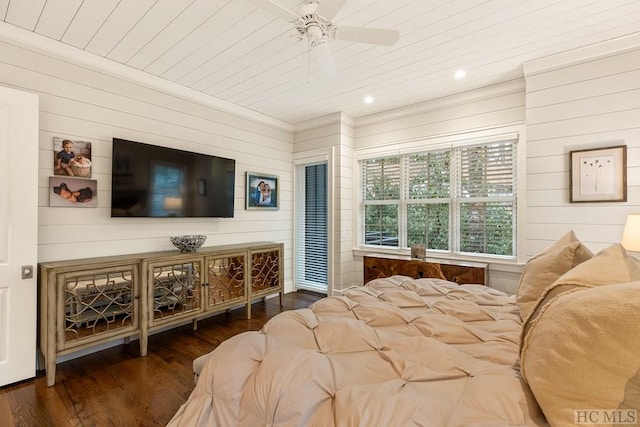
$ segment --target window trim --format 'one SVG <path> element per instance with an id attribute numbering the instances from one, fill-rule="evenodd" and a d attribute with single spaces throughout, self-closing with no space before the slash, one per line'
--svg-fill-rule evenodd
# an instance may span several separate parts
<path id="1" fill-rule="evenodd" d="M 450 236 L 450 251 L 442 251 L 428 250 L 427 254 L 429 258 L 507 264 L 522 264 L 524 260 L 524 246 L 525 240 L 524 229 L 526 222 L 525 214 L 526 210 L 526 126 L 522 123 L 515 123 L 497 127 L 465 132 L 461 132 L 429 137 L 409 139 L 392 143 L 388 143 L 384 146 L 368 147 L 356 149 L 354 153 L 354 177 L 356 181 L 354 187 L 354 222 L 356 226 L 354 256 L 376 253 L 389 255 L 410 256 L 409 248 L 388 247 L 364 244 L 364 214 L 362 209 L 363 205 L 361 198 L 363 185 L 360 165 L 360 161 L 390 156 L 398 156 L 415 153 L 465 147 L 509 140 L 515 141 L 516 146 L 514 162 L 517 166 L 515 175 L 517 204 L 514 214 L 515 243 L 514 241 L 515 257 L 487 254 L 474 254 L 462 252 L 453 252 L 456 236 Z M 406 235 L 406 224 L 402 224 L 399 234 Z M 452 212 L 451 221 L 457 221 Z M 459 224 L 454 224 L 455 230 L 459 230 Z M 399 218 L 399 227 L 401 222 L 404 218 Z M 400 240 L 407 237 L 398 236 Z"/>

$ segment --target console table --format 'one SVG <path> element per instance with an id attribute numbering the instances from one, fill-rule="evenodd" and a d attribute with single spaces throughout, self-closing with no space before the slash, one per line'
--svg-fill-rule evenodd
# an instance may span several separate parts
<path id="1" fill-rule="evenodd" d="M 221 311 L 241 306 L 246 306 L 247 319 L 251 317 L 251 304 L 255 299 L 279 292 L 281 306 L 283 301 L 283 244 L 267 242 L 201 248 L 197 252 L 189 253 L 169 251 L 40 263 L 39 268 L 40 316 L 40 347 L 44 357 L 48 387 L 54 385 L 57 357 L 113 340 L 123 338 L 127 343 L 132 335 L 139 335 L 141 356 L 146 356 L 149 333 L 192 321 L 194 331 L 199 319 L 213 315 Z"/>

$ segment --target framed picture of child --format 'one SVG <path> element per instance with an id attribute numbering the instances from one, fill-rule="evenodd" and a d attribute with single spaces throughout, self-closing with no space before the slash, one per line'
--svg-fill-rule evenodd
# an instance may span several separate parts
<path id="1" fill-rule="evenodd" d="M 57 176 L 51 176 L 49 179 L 49 207 L 97 207 L 97 180 Z"/>
<path id="2" fill-rule="evenodd" d="M 246 209 L 258 209 L 277 210 L 279 207 L 278 192 L 278 177 L 274 175 L 262 174 L 261 173 L 247 172 L 246 175 Z"/>
<path id="3" fill-rule="evenodd" d="M 91 142 L 75 140 L 69 138 L 53 137 L 54 161 L 54 175 L 58 175 L 76 177 L 90 178 L 92 173 L 91 152 Z"/>

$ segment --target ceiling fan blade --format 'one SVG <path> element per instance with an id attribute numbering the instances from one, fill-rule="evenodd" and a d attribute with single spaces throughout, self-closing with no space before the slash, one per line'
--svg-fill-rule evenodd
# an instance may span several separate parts
<path id="1" fill-rule="evenodd" d="M 271 0 L 246 0 L 254 5 L 275 16 L 288 22 L 294 22 L 299 19 L 299 16 L 294 12 L 275 2 Z"/>
<path id="2" fill-rule="evenodd" d="M 338 12 L 339 12 L 346 2 L 346 0 L 322 0 L 316 10 L 317 14 L 329 20 L 332 20 Z"/>
<path id="3" fill-rule="evenodd" d="M 346 26 L 339 26 L 335 28 L 334 38 L 338 40 L 357 42 L 367 43 L 379 45 L 392 46 L 399 40 L 399 33 L 397 30 Z"/>
<path id="4" fill-rule="evenodd" d="M 321 42 L 312 47 L 312 52 L 315 58 L 321 72 L 323 74 L 330 77 L 335 76 L 337 73 L 336 67 L 328 43 L 324 42 Z"/>

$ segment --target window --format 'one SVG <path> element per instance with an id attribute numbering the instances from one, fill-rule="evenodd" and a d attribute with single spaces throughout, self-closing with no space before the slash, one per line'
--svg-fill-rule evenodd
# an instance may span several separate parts
<path id="1" fill-rule="evenodd" d="M 363 163 L 364 201 L 365 223 L 364 238 L 365 244 L 372 244 L 397 247 L 399 243 L 398 238 L 400 194 L 400 161 L 399 157 L 369 160 Z"/>
<path id="2" fill-rule="evenodd" d="M 424 244 L 428 249 L 448 251 L 450 247 L 450 235 L 449 228 L 450 222 L 451 178 L 450 174 L 451 150 L 408 155 L 404 157 L 408 183 L 406 187 L 407 211 L 407 246 L 409 247 L 414 244 Z"/>
<path id="3" fill-rule="evenodd" d="M 517 189 L 516 182 L 516 140 L 495 142 L 364 160 L 360 162 L 362 177 L 361 211 L 363 220 L 363 244 L 384 247 L 407 248 L 415 244 L 424 244 L 427 250 L 437 252 L 503 256 L 513 258 L 516 254 L 515 242 Z"/>

